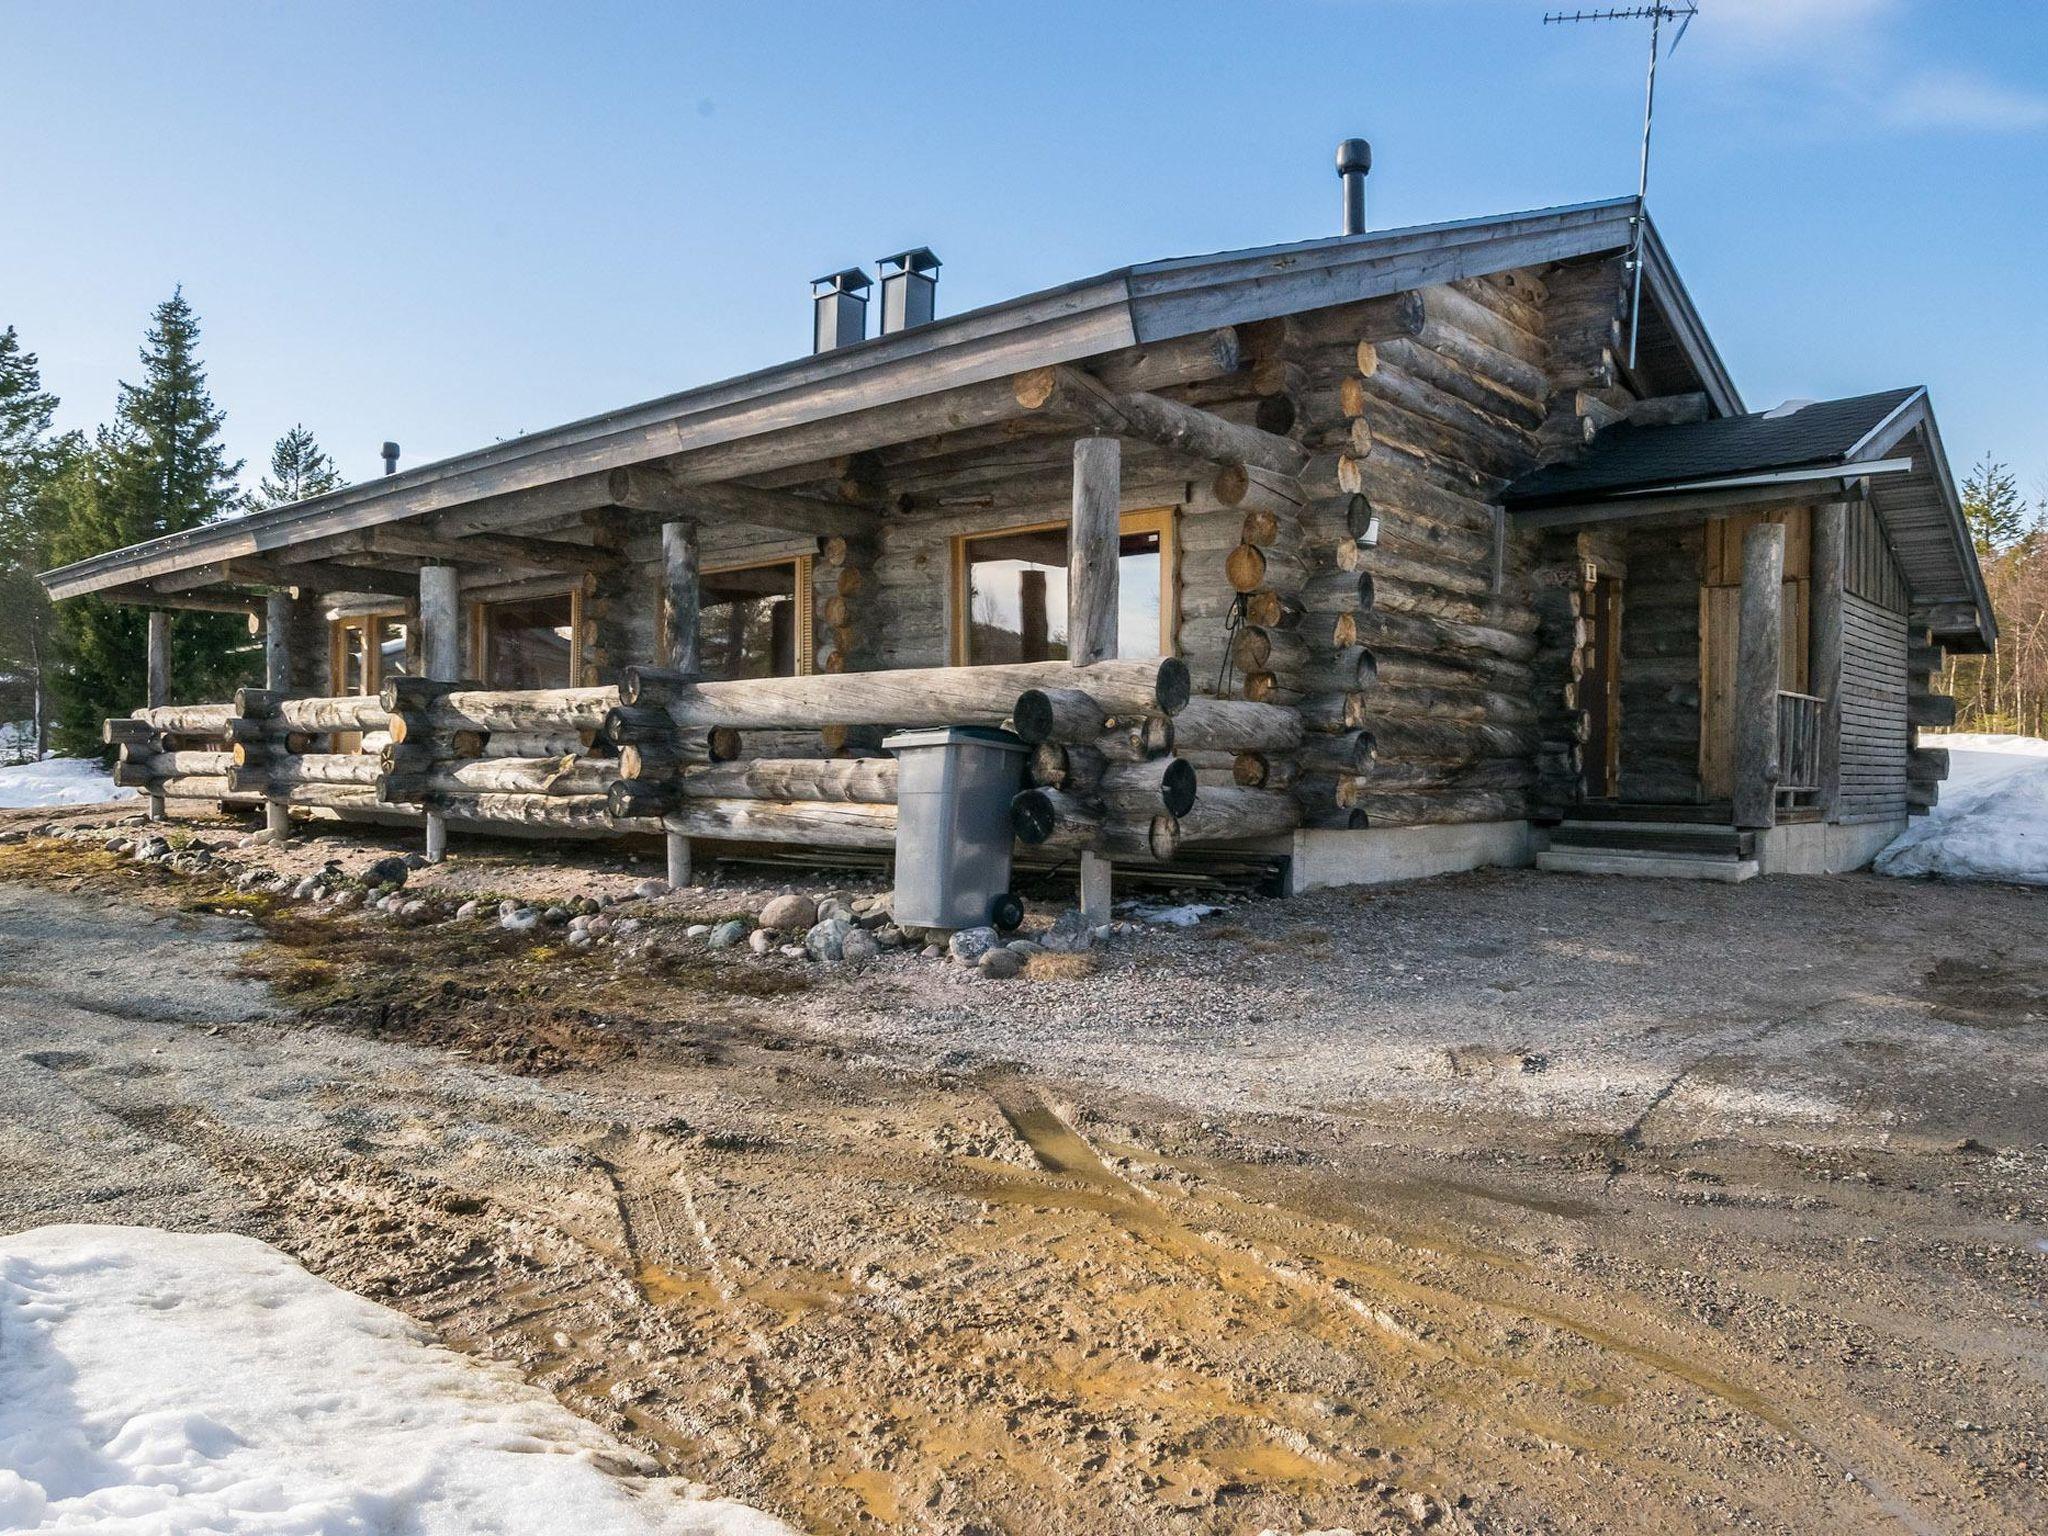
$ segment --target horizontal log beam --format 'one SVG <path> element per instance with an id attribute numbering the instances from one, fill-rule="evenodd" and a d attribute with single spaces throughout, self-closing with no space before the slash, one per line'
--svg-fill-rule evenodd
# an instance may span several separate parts
<path id="1" fill-rule="evenodd" d="M 1308 451 L 1290 439 L 1227 420 L 1208 411 L 1143 392 L 1119 394 L 1078 368 L 1065 365 L 1032 370 L 1016 377 L 1014 398 L 1022 409 L 1066 418 L 1102 433 L 1148 441 L 1175 452 L 1219 464 L 1241 464 L 1288 476 L 1298 475 L 1308 461 Z"/>
<path id="2" fill-rule="evenodd" d="M 716 517 L 817 537 L 870 537 L 879 528 L 879 514 L 869 508 L 728 482 L 718 483 L 689 480 L 663 464 L 616 469 L 608 479 L 609 500 L 617 506 L 646 515 L 688 520 Z"/>

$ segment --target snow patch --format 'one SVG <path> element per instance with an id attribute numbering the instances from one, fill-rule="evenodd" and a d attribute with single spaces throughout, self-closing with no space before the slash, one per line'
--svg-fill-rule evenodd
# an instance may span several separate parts
<path id="1" fill-rule="evenodd" d="M 1966 733 L 1934 734 L 1922 732 L 1920 745 L 1949 749 L 1949 777 L 1941 784 L 1939 803 L 1878 854 L 1873 867 L 1880 873 L 1897 876 L 1929 876 L 2048 885 L 2048 740 L 2017 736 Z"/>
<path id="2" fill-rule="evenodd" d="M 91 1531 L 101 1536 L 348 1536 L 401 1529 L 411 1536 L 585 1532 L 640 1536 L 794 1536 L 783 1522 L 679 1481 L 649 1476 L 650 1464 L 505 1370 L 445 1350 L 405 1317 L 321 1281 L 269 1246 L 246 1236 L 173 1234 L 143 1228 L 59 1225 L 0 1239 L 0 1530 Z"/>
<path id="3" fill-rule="evenodd" d="M 134 798 L 137 790 L 117 786 L 99 761 L 92 759 L 50 757 L 43 760 L 0 767 L 0 808 L 26 808 L 48 806 L 93 804 Z"/>
<path id="4" fill-rule="evenodd" d="M 1224 914 L 1227 909 L 1216 905 L 1195 903 L 1171 906 L 1161 906 L 1132 903 L 1124 909 L 1130 917 L 1152 925 L 1183 929 L 1195 927 L 1207 917 Z"/>

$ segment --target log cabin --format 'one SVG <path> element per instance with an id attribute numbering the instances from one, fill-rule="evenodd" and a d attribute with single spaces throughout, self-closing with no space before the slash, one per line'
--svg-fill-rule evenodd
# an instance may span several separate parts
<path id="1" fill-rule="evenodd" d="M 422 824 L 429 858 L 443 856 L 450 827 L 545 837 L 664 834 L 675 879 L 698 850 L 885 857 L 897 824 L 889 728 L 1006 725 L 1032 747 L 1011 811 L 1021 859 L 1077 864 L 1088 909 L 1107 902 L 1108 869 L 1266 870 L 1289 891 L 1501 864 L 1722 879 L 1857 868 L 1935 797 L 1946 764 L 1915 735 L 1952 717 L 1929 683 L 1946 651 L 1984 651 L 1996 631 L 1926 390 L 1747 409 L 1642 204 L 1631 198 L 1399 230 L 1364 227 L 1365 145 L 1340 149 L 1344 231 L 1335 237 L 1140 264 L 952 317 L 936 314 L 937 258 L 922 248 L 881 262 L 879 335 L 866 335 L 873 279 L 856 267 L 814 283 L 810 355 L 287 505 L 105 553 L 45 575 L 53 599 L 88 595 L 150 609 L 150 698 L 106 729 L 121 779 L 153 797 L 261 805 L 277 836 L 295 815 Z M 172 614 L 244 610 L 264 637 L 266 683 L 227 701 L 171 701 L 164 690 Z"/>

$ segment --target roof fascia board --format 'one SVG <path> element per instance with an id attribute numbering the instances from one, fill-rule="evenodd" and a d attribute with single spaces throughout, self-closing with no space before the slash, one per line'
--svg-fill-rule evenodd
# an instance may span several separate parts
<path id="1" fill-rule="evenodd" d="M 1623 247 L 1627 242 L 1629 199 L 1499 219 L 1463 221 L 1389 235 L 1351 236 L 1134 267 L 1130 273 L 1132 315 L 1140 343 L 1154 342 L 1223 325 L 1245 323 L 1344 304 L 1470 277 Z"/>
<path id="2" fill-rule="evenodd" d="M 1980 616 L 1979 635 L 1988 650 L 1998 636 L 1995 616 L 1976 550 L 1932 408 L 1929 392 L 1922 386 L 1857 445 L 1873 444 L 1881 451 L 1907 439 L 1916 431 L 1922 433 L 1928 461 L 1922 472 L 1942 504 L 1957 563 Z"/>
<path id="3" fill-rule="evenodd" d="M 1739 481 L 1702 484 L 1691 489 L 1666 488 L 1626 498 L 1608 497 L 1512 510 L 1511 516 L 1517 528 L 1532 529 L 1634 520 L 1681 514 L 1705 515 L 1770 506 L 1803 504 L 1815 500 L 1847 497 L 1857 482 L 1846 470 L 1807 470 L 1798 478 L 1759 483 Z"/>
<path id="4" fill-rule="evenodd" d="M 1718 411 L 1724 418 L 1746 414 L 1746 408 L 1732 377 L 1709 336 L 1702 319 L 1653 223 L 1645 214 L 1644 275 L 1651 295 Z"/>

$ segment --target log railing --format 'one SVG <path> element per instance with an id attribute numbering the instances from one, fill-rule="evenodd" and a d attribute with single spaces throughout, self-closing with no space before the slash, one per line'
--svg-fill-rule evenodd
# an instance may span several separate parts
<path id="1" fill-rule="evenodd" d="M 1821 787 L 1822 700 L 1816 696 L 1779 689 L 1777 694 L 1778 790 L 1794 792 L 1815 791 Z"/>

